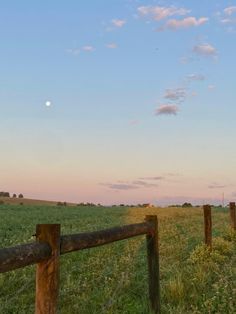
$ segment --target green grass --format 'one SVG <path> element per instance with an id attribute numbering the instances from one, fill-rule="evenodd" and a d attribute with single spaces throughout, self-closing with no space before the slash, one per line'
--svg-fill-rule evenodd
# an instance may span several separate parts
<path id="1" fill-rule="evenodd" d="M 61 223 L 62 234 L 68 234 L 86 231 L 92 231 L 135 222 L 143 221 L 145 214 L 157 214 L 159 218 L 160 242 L 161 300 L 163 313 L 236 313 L 236 236 L 228 228 L 228 212 L 222 208 L 213 210 L 214 241 L 212 254 L 201 244 L 203 239 L 203 217 L 201 209 L 171 209 L 106 208 L 35 206 L 0 205 L 0 247 L 6 247 L 34 241 L 35 225 L 39 223 Z M 141 236 L 132 239 L 121 241 L 101 247 L 71 253 L 61 256 L 59 313 L 72 314 L 120 313 L 141 314 L 150 313 L 148 309 L 148 290 L 145 236 Z M 31 266 L 0 275 L 0 313 L 34 313 L 35 273 L 35 266 Z"/>

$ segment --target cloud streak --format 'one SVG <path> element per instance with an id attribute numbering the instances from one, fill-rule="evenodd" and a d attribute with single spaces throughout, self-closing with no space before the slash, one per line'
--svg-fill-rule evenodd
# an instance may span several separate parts
<path id="1" fill-rule="evenodd" d="M 206 17 L 202 17 L 198 19 L 195 17 L 194 17 L 190 16 L 192 17 L 187 17 L 183 19 L 171 19 L 167 21 L 165 25 L 159 28 L 158 31 L 163 31 L 167 29 L 170 30 L 175 31 L 181 29 L 186 29 L 192 27 L 197 27 L 202 25 L 206 23 L 209 19 Z"/>
<path id="2" fill-rule="evenodd" d="M 137 8 L 138 13 L 142 16 L 150 18 L 156 21 L 160 21 L 167 18 L 175 15 L 180 16 L 182 16 L 187 14 L 191 11 L 190 10 L 183 8 L 177 8 L 173 6 L 168 7 L 156 6 L 141 6 Z"/>
<path id="3" fill-rule="evenodd" d="M 159 186 L 155 183 L 146 182 L 149 180 L 145 180 L 141 178 L 138 179 L 133 181 L 119 181 L 115 183 L 101 183 L 99 184 L 113 190 L 120 190 L 124 191 L 140 189 L 145 188 L 155 188 Z"/>
<path id="4" fill-rule="evenodd" d="M 166 89 L 165 91 L 164 98 L 169 100 L 174 101 L 180 102 L 184 101 L 187 95 L 186 89 L 184 88 L 177 88 L 175 89 Z"/>
<path id="5" fill-rule="evenodd" d="M 228 7 L 224 9 L 224 13 L 229 16 L 230 16 L 235 13 L 236 13 L 236 6 L 231 6 L 229 7 Z"/>
<path id="6" fill-rule="evenodd" d="M 163 115 L 177 115 L 178 111 L 179 111 L 178 106 L 170 104 L 162 104 L 164 105 L 160 105 L 159 108 L 156 109 L 155 114 L 156 116 Z"/>
<path id="7" fill-rule="evenodd" d="M 205 80 L 205 76 L 200 74 L 191 74 L 187 76 L 187 80 L 190 81 L 203 81 Z"/>
<path id="8" fill-rule="evenodd" d="M 126 21 L 122 19 L 114 19 L 111 21 L 113 25 L 114 26 L 116 27 L 119 28 L 123 27 L 126 23 Z"/>
<path id="9" fill-rule="evenodd" d="M 195 54 L 206 57 L 213 57 L 217 56 L 217 51 L 215 47 L 207 43 L 203 44 L 195 45 L 192 50 Z"/>
<path id="10" fill-rule="evenodd" d="M 223 185 L 216 183 L 214 183 L 208 186 L 209 189 L 221 189 L 227 187 L 227 185 Z"/>
<path id="11" fill-rule="evenodd" d="M 94 47 L 90 45 L 85 45 L 87 46 L 83 46 L 82 49 L 87 52 L 91 52 L 95 50 L 95 48 Z"/>
<path id="12" fill-rule="evenodd" d="M 158 181 L 161 180 L 165 179 L 165 177 L 163 176 L 156 176 L 152 177 L 142 177 L 138 179 L 143 180 L 152 180 L 157 181 L 158 179 Z"/>
<path id="13" fill-rule="evenodd" d="M 110 43 L 106 44 L 106 47 L 109 49 L 116 49 L 117 48 L 117 44 L 115 43 Z"/>

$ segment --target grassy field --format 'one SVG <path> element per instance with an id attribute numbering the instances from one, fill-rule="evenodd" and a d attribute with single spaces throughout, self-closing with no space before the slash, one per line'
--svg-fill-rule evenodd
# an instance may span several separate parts
<path id="1" fill-rule="evenodd" d="M 131 208 L 77 207 L 35 206 L 0 205 L 0 248 L 34 241 L 35 225 L 39 223 L 61 223 L 63 234 L 97 230 L 114 226 L 143 221 L 146 214 L 157 214 L 159 218 L 160 238 L 160 260 L 162 313 L 236 313 L 236 236 L 228 227 L 228 209 L 213 209 L 214 248 L 212 254 L 202 245 L 203 235 L 203 217 L 201 208 L 184 209 L 180 208 L 152 209 Z M 61 279 L 59 309 L 59 313 L 67 314 L 126 313 L 141 314 L 150 313 L 148 309 L 146 248 L 145 237 L 141 236 L 133 239 L 121 241 L 105 246 L 68 254 L 61 257 Z M 0 275 L 0 313 L 34 313 L 35 273 L 35 265 Z"/>

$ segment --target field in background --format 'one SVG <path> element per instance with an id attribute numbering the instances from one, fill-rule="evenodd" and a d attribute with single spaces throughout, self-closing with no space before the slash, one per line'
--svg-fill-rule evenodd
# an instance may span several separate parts
<path id="1" fill-rule="evenodd" d="M 234 235 L 229 232 L 228 226 L 229 222 L 227 209 L 213 209 L 213 236 L 215 237 L 213 255 L 208 253 L 201 244 L 203 239 L 203 217 L 201 208 L 169 208 L 163 209 L 153 208 L 147 209 L 139 208 L 69 207 L 47 206 L 32 206 L 0 205 L 0 248 L 34 241 L 35 225 L 39 223 L 61 223 L 62 234 L 69 234 L 87 231 L 92 231 L 124 224 L 143 221 L 146 214 L 157 214 L 159 218 L 160 240 L 160 262 L 162 305 L 162 313 L 234 313 L 236 308 L 236 248 Z M 148 297 L 146 251 L 144 236 L 135 238 L 100 247 L 68 254 L 61 257 L 61 279 L 59 312 L 67 314 L 74 313 L 90 314 L 103 313 L 118 313 L 143 314 L 148 313 Z M 35 266 L 31 266 L 0 275 L 0 313 L 34 313 L 35 273 Z"/>
<path id="2" fill-rule="evenodd" d="M 0 202 L 2 201 L 4 204 L 9 205 L 21 205 L 21 204 L 26 205 L 30 205 L 39 206 L 37 205 L 43 206 L 41 205 L 48 206 L 56 206 L 58 202 L 56 201 L 39 200 L 35 199 L 23 198 L 2 197 L 0 198 Z M 72 203 L 67 203 L 67 206 L 73 206 L 76 204 Z"/>

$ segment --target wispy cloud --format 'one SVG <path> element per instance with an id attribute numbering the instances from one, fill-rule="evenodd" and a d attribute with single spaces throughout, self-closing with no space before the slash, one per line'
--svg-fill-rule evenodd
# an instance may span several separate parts
<path id="1" fill-rule="evenodd" d="M 158 21 L 162 20 L 175 15 L 180 16 L 182 16 L 187 14 L 191 11 L 185 8 L 177 8 L 173 6 L 166 7 L 162 6 L 141 6 L 137 8 L 138 13 L 142 16 L 144 16 L 152 19 Z"/>
<path id="2" fill-rule="evenodd" d="M 157 29 L 159 31 L 163 31 L 167 29 L 175 31 L 175 30 L 182 29 L 186 29 L 192 27 L 197 27 L 202 25 L 206 23 L 209 19 L 206 17 L 202 17 L 198 19 L 195 17 L 187 17 L 183 19 L 171 19 L 166 22 L 165 25 Z"/>
<path id="3" fill-rule="evenodd" d="M 236 6 L 231 6 L 224 9 L 222 15 L 219 11 L 220 21 L 221 23 L 225 25 L 234 24 L 236 24 Z M 235 29 L 231 27 L 226 29 L 229 31 L 233 31 Z"/>
<path id="4" fill-rule="evenodd" d="M 165 90 L 164 97 L 166 99 L 173 101 L 181 102 L 184 101 L 187 95 L 187 93 L 186 88 L 178 87 L 180 88 L 170 89 L 170 88 Z"/>
<path id="5" fill-rule="evenodd" d="M 217 183 L 213 183 L 209 185 L 208 188 L 211 189 L 221 189 L 227 187 L 227 185 L 222 185 Z"/>
<path id="6" fill-rule="evenodd" d="M 191 74 L 187 76 L 187 80 L 190 81 L 201 81 L 205 80 L 205 76 L 200 74 Z"/>
<path id="7" fill-rule="evenodd" d="M 80 48 L 77 48 L 67 49 L 66 52 L 74 56 L 77 56 L 81 54 L 81 52 L 91 52 L 95 50 L 96 49 L 92 46 L 90 45 L 86 45 Z"/>
<path id="8" fill-rule="evenodd" d="M 158 186 L 158 185 L 153 183 L 147 182 L 143 180 L 136 180 L 129 182 L 125 182 L 119 181 L 115 183 L 101 183 L 99 184 L 113 190 L 121 190 L 125 191 L 128 190 L 132 190 L 144 188 L 154 188 Z"/>
<path id="9" fill-rule="evenodd" d="M 147 181 L 138 180 L 137 181 L 133 181 L 133 184 L 139 186 L 148 188 L 153 187 L 157 187 L 158 185 L 153 183 L 145 182 Z"/>
<path id="10" fill-rule="evenodd" d="M 210 90 L 211 91 L 215 89 L 215 85 L 208 85 L 208 90 Z"/>
<path id="11" fill-rule="evenodd" d="M 117 44 L 115 43 L 110 43 L 106 44 L 106 47 L 110 49 L 116 49 L 117 48 Z"/>
<path id="12" fill-rule="evenodd" d="M 224 9 L 224 13 L 229 16 L 230 16 L 235 13 L 236 13 L 236 6 L 229 6 L 231 7 L 227 7 Z"/>
<path id="13" fill-rule="evenodd" d="M 131 184 L 125 184 L 121 183 L 111 184 L 107 183 L 109 184 L 101 184 L 105 186 L 106 186 L 111 189 L 116 190 L 131 190 L 138 189 L 138 186 Z"/>
<path id="14" fill-rule="evenodd" d="M 151 180 L 158 181 L 163 180 L 166 178 L 163 176 L 154 176 L 152 177 L 142 177 L 138 179 L 143 180 Z"/>
<path id="15" fill-rule="evenodd" d="M 177 115 L 178 111 L 179 111 L 178 106 L 170 104 L 162 104 L 164 105 L 160 105 L 159 108 L 156 109 L 155 114 L 155 115 L 159 116 L 157 115 Z"/>
<path id="16" fill-rule="evenodd" d="M 207 43 L 203 44 L 199 44 L 194 46 L 192 50 L 195 54 L 207 57 L 213 57 L 217 56 L 217 51 L 215 47 Z"/>
<path id="17" fill-rule="evenodd" d="M 114 19 L 110 22 L 112 22 L 113 26 L 120 28 L 122 27 L 126 24 L 126 20 L 122 19 Z"/>
<path id="18" fill-rule="evenodd" d="M 66 52 L 74 56 L 78 56 L 80 53 L 80 49 L 76 48 L 78 49 L 74 48 L 76 49 L 67 49 Z"/>
<path id="19" fill-rule="evenodd" d="M 82 51 L 83 50 L 87 52 L 91 52 L 95 50 L 96 49 L 92 46 L 90 45 L 86 45 L 82 47 Z"/>

